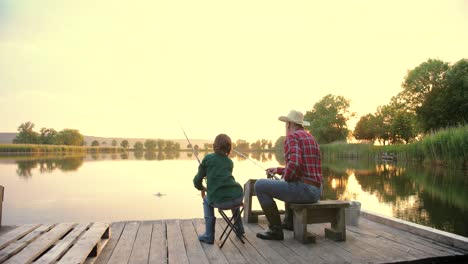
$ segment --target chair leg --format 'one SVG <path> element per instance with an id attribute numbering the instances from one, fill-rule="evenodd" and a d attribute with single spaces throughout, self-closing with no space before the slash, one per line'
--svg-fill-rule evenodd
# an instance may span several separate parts
<path id="1" fill-rule="evenodd" d="M 222 242 L 219 247 L 222 248 L 224 245 L 227 239 L 233 230 L 234 230 L 237 235 L 238 231 L 236 225 L 240 220 L 241 222 L 241 215 L 243 211 L 242 207 L 238 214 L 235 214 L 230 218 L 225 214 L 223 210 L 219 209 L 218 211 L 225 221 L 227 225 L 226 226 L 223 231 L 219 239 Z M 243 241 L 242 237 L 246 239 L 245 235 L 243 233 L 240 237 L 239 235 L 238 237 L 244 245 L 245 244 L 244 239 Z M 228 230 L 229 227 L 229 232 Z M 223 238 L 224 235 L 224 240 Z"/>

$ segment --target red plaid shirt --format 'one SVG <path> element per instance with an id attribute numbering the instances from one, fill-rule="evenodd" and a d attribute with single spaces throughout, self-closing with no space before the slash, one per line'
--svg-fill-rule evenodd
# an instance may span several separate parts
<path id="1" fill-rule="evenodd" d="M 288 182 L 299 181 L 303 178 L 314 181 L 321 184 L 322 182 L 322 172 L 319 146 L 314 137 L 308 132 L 303 129 L 299 129 L 294 132 L 287 135 L 284 145 L 284 153 L 286 164 L 286 168 L 277 168 L 277 173 L 281 175 L 284 180 Z"/>

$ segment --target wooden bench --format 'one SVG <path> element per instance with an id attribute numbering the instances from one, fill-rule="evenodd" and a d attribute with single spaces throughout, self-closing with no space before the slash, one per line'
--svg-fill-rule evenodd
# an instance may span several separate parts
<path id="1" fill-rule="evenodd" d="M 257 223 L 258 221 L 258 216 L 260 215 L 264 215 L 264 214 L 263 210 L 252 210 L 252 197 L 256 195 L 254 191 L 254 187 L 256 180 L 257 179 L 249 179 L 244 185 L 244 210 L 243 221 L 246 223 Z M 284 210 L 279 210 L 280 214 L 284 214 Z"/>
<path id="2" fill-rule="evenodd" d="M 294 238 L 303 243 L 315 243 L 315 236 L 307 232 L 307 224 L 324 223 L 331 223 L 331 228 L 325 228 L 325 235 L 326 237 L 335 241 L 346 241 L 345 207 L 346 208 L 350 206 L 349 201 L 325 200 L 310 204 L 289 204 L 294 213 L 293 221 L 294 229 Z"/>
<path id="3" fill-rule="evenodd" d="M 294 212 L 294 237 L 303 243 L 310 243 L 315 241 L 315 237 L 311 234 L 307 232 L 307 224 L 320 223 L 331 223 L 331 228 L 325 228 L 325 236 L 336 241 L 342 241 L 346 240 L 345 209 L 351 205 L 346 201 L 324 200 L 313 204 L 290 204 Z M 254 191 L 255 179 L 249 179 L 244 185 L 244 210 L 243 221 L 246 223 L 258 223 L 258 215 L 264 215 L 263 210 L 252 210 L 252 197 L 256 195 Z M 284 210 L 280 210 L 280 214 L 284 214 Z"/>

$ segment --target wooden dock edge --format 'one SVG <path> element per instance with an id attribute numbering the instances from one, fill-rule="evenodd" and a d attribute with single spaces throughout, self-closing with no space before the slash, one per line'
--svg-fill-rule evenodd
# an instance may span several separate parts
<path id="1" fill-rule="evenodd" d="M 468 238 L 458 235 L 436 229 L 428 227 L 413 223 L 403 220 L 379 214 L 374 212 L 370 212 L 365 210 L 361 210 L 360 216 L 369 220 L 375 222 L 383 224 L 417 235 L 437 241 L 448 245 L 466 250 L 468 250 Z"/>

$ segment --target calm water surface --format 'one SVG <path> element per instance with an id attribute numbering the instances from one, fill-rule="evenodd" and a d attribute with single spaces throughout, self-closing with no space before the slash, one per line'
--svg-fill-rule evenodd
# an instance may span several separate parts
<path id="1" fill-rule="evenodd" d="M 5 196 L 3 204 L 3 224 L 8 225 L 30 223 L 82 222 L 95 221 L 148 220 L 178 218 L 203 218 L 202 202 L 199 192 L 192 186 L 192 180 L 197 171 L 198 163 L 190 153 L 179 153 L 144 153 L 54 156 L 32 156 L 0 157 L 0 185 L 5 186 Z M 370 161 L 335 161 L 323 163 L 325 182 L 324 199 L 360 200 L 363 209 L 395 217 L 468 237 L 468 174 L 463 171 L 451 171 L 442 169 L 409 167 L 402 164 L 387 164 Z M 256 179 L 265 177 L 263 170 L 251 161 L 240 157 L 232 157 L 234 164 L 234 176 L 239 183 L 243 184 L 249 179 Z M 262 154 L 250 154 L 251 158 L 264 168 L 281 165 L 283 161 L 270 152 Z M 255 199 L 254 208 L 261 209 Z"/>

